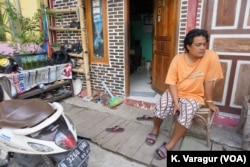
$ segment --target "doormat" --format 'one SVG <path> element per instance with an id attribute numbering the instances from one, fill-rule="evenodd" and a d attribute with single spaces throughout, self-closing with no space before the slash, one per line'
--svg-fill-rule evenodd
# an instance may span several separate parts
<path id="1" fill-rule="evenodd" d="M 156 94 L 156 92 L 139 92 L 133 91 L 132 93 L 131 91 L 131 96 L 135 96 L 148 97 L 154 97 Z"/>
<path id="2" fill-rule="evenodd" d="M 140 108 L 146 110 L 144 109 L 149 110 L 153 110 L 156 104 L 154 103 L 146 102 L 139 100 L 130 99 L 126 98 L 128 99 L 124 99 L 124 104 L 135 107 Z"/>

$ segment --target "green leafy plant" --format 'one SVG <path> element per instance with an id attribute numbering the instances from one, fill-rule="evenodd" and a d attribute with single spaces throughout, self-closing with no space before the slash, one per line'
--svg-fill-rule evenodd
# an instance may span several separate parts
<path id="1" fill-rule="evenodd" d="M 5 4 L 4 3 L 0 3 L 1 14 L 1 18 L 0 20 L 4 23 L 0 25 L 0 34 L 4 34 L 5 33 L 10 34 L 11 45 L 9 46 L 16 50 L 16 52 L 23 53 L 28 53 L 27 49 L 30 44 L 34 44 L 38 45 L 42 43 L 44 39 L 44 34 L 40 27 L 39 23 L 40 23 L 41 14 L 40 12 L 36 12 L 33 17 L 25 17 L 21 15 L 17 9 L 14 4 L 9 3 Z M 36 50 L 39 48 L 33 48 Z"/>

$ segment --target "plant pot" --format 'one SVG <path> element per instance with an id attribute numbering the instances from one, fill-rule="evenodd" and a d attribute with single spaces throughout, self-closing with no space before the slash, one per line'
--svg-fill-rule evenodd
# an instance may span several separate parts
<path id="1" fill-rule="evenodd" d="M 59 46 L 57 47 L 52 47 L 53 52 L 58 51 L 62 50 L 61 49 L 61 47 Z"/>

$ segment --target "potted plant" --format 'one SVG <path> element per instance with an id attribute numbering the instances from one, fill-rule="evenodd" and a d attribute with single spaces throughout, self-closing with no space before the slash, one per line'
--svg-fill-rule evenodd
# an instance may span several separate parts
<path id="1" fill-rule="evenodd" d="M 14 53 L 15 57 L 16 58 L 19 65 L 20 65 L 21 58 L 23 54 L 35 54 L 40 52 L 43 51 L 40 46 L 43 43 L 44 39 L 44 34 L 40 26 L 41 13 L 40 12 L 36 12 L 33 17 L 25 17 L 21 15 L 17 9 L 14 4 L 8 3 L 9 4 L 0 3 L 1 11 L 1 16 L 0 20 L 4 23 L 0 25 L 0 34 L 9 34 L 10 38 L 9 39 L 10 42 L 9 46 L 14 49 Z M 33 68 L 31 67 L 26 67 L 29 68 Z M 33 55 L 28 55 L 31 56 Z"/>

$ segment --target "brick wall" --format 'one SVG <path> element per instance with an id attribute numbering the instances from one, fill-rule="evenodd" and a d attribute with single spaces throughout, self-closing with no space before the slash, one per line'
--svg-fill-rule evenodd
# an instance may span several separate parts
<path id="1" fill-rule="evenodd" d="M 124 0 L 107 0 L 107 4 L 108 40 L 108 46 L 109 64 L 91 64 L 90 69 L 92 89 L 97 90 L 103 90 L 100 80 L 104 81 L 110 90 L 119 96 L 124 96 L 125 92 L 125 36 L 124 13 Z M 180 13 L 178 45 L 178 53 L 183 52 L 183 40 L 185 36 L 186 32 L 187 8 L 188 0 L 181 0 Z M 68 40 L 70 44 L 79 41 L 81 36 L 79 32 L 57 32 L 57 36 L 58 42 L 64 42 Z M 75 7 L 77 4 L 77 0 L 54 0 L 54 8 L 62 8 Z M 75 14 L 64 14 L 62 16 L 63 22 L 56 20 L 56 25 L 62 24 L 65 26 L 69 25 L 71 21 L 78 19 Z M 199 0 L 196 27 L 200 29 L 201 23 L 201 16 L 202 6 L 203 0 Z M 83 89 L 85 89 L 85 80 L 84 75 L 78 75 L 78 77 L 81 77 L 83 81 Z"/>
<path id="2" fill-rule="evenodd" d="M 124 96 L 125 92 L 125 48 L 125 37 L 124 31 L 125 33 L 124 16 L 124 0 L 107 0 L 107 15 L 108 29 L 107 27 L 108 33 L 108 41 L 103 41 L 108 43 L 109 64 L 90 64 L 90 74 L 92 89 L 95 90 L 103 90 L 100 80 L 104 81 L 109 89 L 113 92 L 118 96 Z M 57 32 L 57 42 L 63 43 L 67 41 L 70 43 L 74 43 L 80 40 L 81 34 L 77 32 Z M 54 0 L 54 8 L 62 8 L 75 7 L 77 4 L 77 0 Z M 61 15 L 63 22 L 56 18 L 56 24 L 58 27 L 61 23 L 64 26 L 69 26 L 70 22 L 77 19 L 77 16 L 74 14 L 65 14 Z M 79 75 L 78 73 L 77 77 L 80 77 L 83 81 L 83 89 L 86 89 L 85 79 L 84 75 Z"/>

